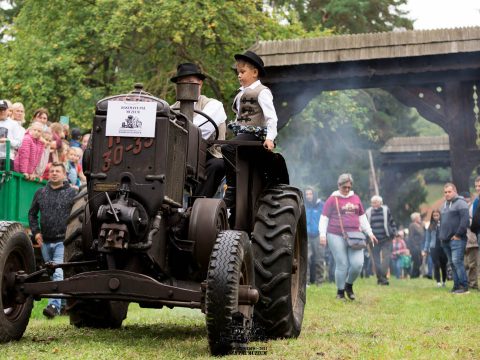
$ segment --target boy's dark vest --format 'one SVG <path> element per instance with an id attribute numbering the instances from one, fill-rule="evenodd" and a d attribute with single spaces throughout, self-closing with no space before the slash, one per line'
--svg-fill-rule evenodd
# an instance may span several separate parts
<path id="1" fill-rule="evenodd" d="M 239 94 L 235 97 L 232 108 L 237 115 L 236 123 L 237 125 L 252 126 L 266 127 L 267 125 L 263 112 L 258 102 L 258 97 L 260 92 L 265 89 L 269 88 L 261 84 L 253 89 L 249 88 L 245 89 L 240 99 L 240 107 L 241 108 L 237 109 L 237 101 Z"/>

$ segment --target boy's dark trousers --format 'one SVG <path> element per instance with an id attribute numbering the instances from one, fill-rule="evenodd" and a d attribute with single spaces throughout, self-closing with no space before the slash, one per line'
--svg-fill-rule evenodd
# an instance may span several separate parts
<path id="1" fill-rule="evenodd" d="M 200 183 L 196 188 L 194 194 L 196 196 L 204 196 L 208 198 L 213 198 L 217 191 L 219 186 L 221 183 L 225 173 L 225 169 L 224 160 L 221 158 L 217 158 L 213 157 L 210 153 L 207 153 L 207 157 L 205 173 L 206 178 L 204 182 Z"/>
<path id="2" fill-rule="evenodd" d="M 236 163 L 236 145 L 232 144 L 226 144 L 221 147 L 225 163 L 225 175 L 226 179 L 227 189 L 225 193 L 224 200 L 228 208 L 232 208 L 235 207 L 236 178 L 236 173 L 235 169 Z M 252 134 L 237 134 L 231 141 L 259 141 L 258 137 Z"/>

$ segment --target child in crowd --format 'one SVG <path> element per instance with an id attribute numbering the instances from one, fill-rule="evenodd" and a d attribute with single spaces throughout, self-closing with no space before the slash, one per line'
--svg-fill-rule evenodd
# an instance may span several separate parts
<path id="1" fill-rule="evenodd" d="M 62 137 L 65 139 L 69 139 L 70 137 L 70 129 L 69 124 L 62 124 L 64 136 Z"/>
<path id="2" fill-rule="evenodd" d="M 263 61 L 256 53 L 247 50 L 244 54 L 237 54 L 234 56 L 236 61 L 236 69 L 241 87 L 233 102 L 233 110 L 236 115 L 235 121 L 227 126 L 235 133 L 234 140 L 262 141 L 264 146 L 267 150 L 272 151 L 274 147 L 274 140 L 277 134 L 277 117 L 273 102 L 273 96 L 269 88 L 261 84 L 259 78 L 266 75 Z M 229 209 L 235 207 L 236 176 L 235 171 L 236 149 L 235 145 L 229 144 L 221 146 L 225 162 L 227 189 L 224 198 L 226 204 Z"/>
<path id="3" fill-rule="evenodd" d="M 56 122 L 49 125 L 52 133 L 51 150 L 51 156 L 48 162 L 63 162 L 62 159 L 64 150 L 63 147 L 63 142 L 62 140 L 64 137 L 63 127 L 61 123 Z"/>
<path id="4" fill-rule="evenodd" d="M 84 151 L 80 148 L 79 147 L 75 147 L 74 149 L 77 153 L 78 158 L 76 166 L 77 166 L 78 175 L 80 180 L 81 184 L 86 184 L 87 180 L 86 181 L 86 177 L 83 172 L 82 161 Z"/>
<path id="5" fill-rule="evenodd" d="M 90 133 L 87 133 L 82 136 L 81 147 L 81 148 L 84 152 L 86 149 L 91 136 Z"/>
<path id="6" fill-rule="evenodd" d="M 408 271 L 411 266 L 411 258 L 410 253 L 408 249 L 404 240 L 404 233 L 401 229 L 394 238 L 393 240 L 392 253 L 392 257 L 395 271 L 395 275 L 397 279 L 404 278 L 402 273 L 404 269 L 406 274 Z M 408 264 L 408 258 L 410 258 L 410 264 Z"/>
<path id="7" fill-rule="evenodd" d="M 25 134 L 17 155 L 14 161 L 14 171 L 23 173 L 26 178 L 30 180 L 34 180 L 36 176 L 35 174 L 35 170 L 39 163 L 44 151 L 44 144 L 41 139 L 44 125 L 37 121 L 32 123 Z"/>
<path id="8" fill-rule="evenodd" d="M 69 182 L 73 187 L 78 189 L 85 180 L 79 160 L 84 152 L 80 148 L 76 147 L 70 147 L 67 153 L 68 158 L 66 164 L 67 178 Z"/>
<path id="9" fill-rule="evenodd" d="M 69 143 L 70 147 L 78 147 L 80 148 L 82 144 L 81 141 L 82 136 L 81 131 L 81 130 L 77 128 L 73 128 L 71 131 L 71 134 Z"/>
<path id="10" fill-rule="evenodd" d="M 46 176 L 45 175 L 49 161 L 51 150 L 50 146 L 52 139 L 52 133 L 50 128 L 45 128 L 43 132 L 41 140 L 44 144 L 44 150 L 41 157 L 38 165 L 35 170 L 35 176 L 41 179 L 48 179 L 48 172 Z"/>

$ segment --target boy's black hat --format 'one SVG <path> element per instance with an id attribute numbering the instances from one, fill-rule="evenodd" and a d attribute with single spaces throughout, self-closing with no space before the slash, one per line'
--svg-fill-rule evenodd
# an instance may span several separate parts
<path id="1" fill-rule="evenodd" d="M 179 78 L 186 76 L 191 76 L 193 75 L 198 77 L 199 79 L 204 80 L 206 77 L 199 69 L 196 64 L 190 63 L 183 63 L 178 65 L 177 70 L 177 74 L 173 77 L 170 80 L 175 83 L 177 82 Z"/>
<path id="2" fill-rule="evenodd" d="M 256 54 L 254 52 L 250 51 L 247 50 L 244 54 L 235 54 L 234 57 L 237 60 L 243 60 L 253 65 L 257 68 L 259 72 L 259 76 L 263 77 L 267 74 L 264 68 L 264 63 L 262 59 Z"/>
<path id="3" fill-rule="evenodd" d="M 8 109 L 8 104 L 6 100 L 0 100 L 0 110 L 1 108 L 3 110 Z"/>

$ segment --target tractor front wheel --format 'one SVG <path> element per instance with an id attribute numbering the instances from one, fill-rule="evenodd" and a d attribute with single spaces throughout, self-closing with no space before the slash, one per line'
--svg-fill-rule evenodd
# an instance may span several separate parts
<path id="1" fill-rule="evenodd" d="M 0 342 L 7 342 L 13 340 L 17 340 L 21 338 L 28 324 L 33 305 L 33 301 L 32 297 L 23 298 L 17 294 L 14 288 L 15 278 L 15 274 L 19 271 L 23 271 L 27 273 L 31 273 L 35 271 L 35 261 L 32 243 L 25 233 L 22 225 L 14 222 L 0 221 L 0 287 L 1 291 L 0 302 Z"/>
<path id="2" fill-rule="evenodd" d="M 214 245 L 210 260 L 207 276 L 206 299 L 206 322 L 210 348 L 212 355 L 216 356 L 229 354 L 236 350 L 241 350 L 249 340 L 252 325 L 253 305 L 239 305 L 239 285 L 248 285 L 253 287 L 254 283 L 253 255 L 249 238 L 245 232 L 225 230 L 220 232 Z"/>

